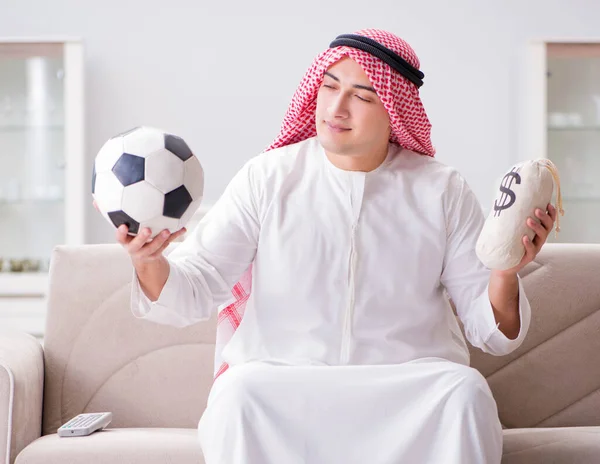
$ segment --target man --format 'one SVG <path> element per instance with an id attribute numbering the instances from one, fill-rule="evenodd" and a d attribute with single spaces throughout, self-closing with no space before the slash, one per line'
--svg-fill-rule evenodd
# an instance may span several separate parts
<path id="1" fill-rule="evenodd" d="M 226 306 L 220 313 L 216 379 L 199 426 L 199 437 L 207 464 L 500 463 L 503 437 L 496 406 L 485 379 L 469 365 L 468 351 L 446 296 L 451 296 L 471 344 L 495 355 L 507 354 L 521 345 L 530 323 L 530 308 L 516 273 L 537 255 L 554 223 L 556 210 L 536 211 L 537 219 L 527 223 L 537 234 L 532 243 L 524 238 L 526 253 L 519 266 L 504 272 L 486 270 L 475 256 L 475 244 L 484 220 L 475 196 L 457 171 L 434 160 L 429 123 L 418 94 L 423 77 L 416 54 L 406 42 L 386 31 L 366 30 L 339 37 L 317 58 L 302 81 L 287 112 L 280 134 L 266 152 L 247 162 L 190 236 L 167 259 L 161 252 L 181 231 L 169 236 L 168 231 L 149 242 L 147 230 L 131 239 L 122 225 L 116 236 L 130 254 L 136 270 L 132 294 L 132 311 L 139 317 L 180 327 L 210 318 L 215 308 Z"/>

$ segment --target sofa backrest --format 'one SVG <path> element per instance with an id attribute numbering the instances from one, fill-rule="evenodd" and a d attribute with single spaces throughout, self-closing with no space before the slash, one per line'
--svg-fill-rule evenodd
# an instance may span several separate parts
<path id="1" fill-rule="evenodd" d="M 128 256 L 119 244 L 73 246 L 54 249 L 51 261 L 47 320 L 44 339 L 45 371 L 43 434 L 54 433 L 59 426 L 77 414 L 85 412 L 110 411 L 114 414 L 111 427 L 172 427 L 195 428 L 203 410 L 212 381 L 216 319 L 182 329 L 159 325 L 135 318 L 129 308 L 131 281 L 133 270 Z"/>
<path id="2" fill-rule="evenodd" d="M 181 329 L 160 325 L 135 318 L 129 310 L 130 284 L 133 271 L 129 258 L 119 244 L 56 247 L 52 256 L 47 321 L 44 343 L 45 359 L 45 380 L 43 434 L 54 433 L 62 423 L 82 412 L 113 411 L 113 427 L 195 427 L 205 406 L 212 379 L 216 319 Z M 523 345 L 509 356 L 493 357 L 471 348 L 471 361 L 487 378 L 497 401 L 501 420 L 506 427 L 582 425 L 600 425 L 600 307 L 600 245 L 568 245 L 547 243 L 537 259 L 522 272 L 525 288 L 532 305 L 533 313 L 530 331 Z"/>
<path id="3" fill-rule="evenodd" d="M 496 399 L 502 423 L 508 428 L 523 427 L 550 427 L 584 425 L 600 425 L 600 244 L 565 244 L 547 243 L 534 261 L 521 272 L 526 293 L 532 307 L 532 320 L 529 332 L 523 344 L 509 356 L 497 357 L 484 354 L 479 350 L 471 348 L 471 365 L 480 370 L 487 379 Z"/>

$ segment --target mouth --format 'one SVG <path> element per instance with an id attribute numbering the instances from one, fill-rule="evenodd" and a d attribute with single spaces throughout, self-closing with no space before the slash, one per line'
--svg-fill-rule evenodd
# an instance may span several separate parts
<path id="1" fill-rule="evenodd" d="M 352 130 L 350 129 L 339 125 L 333 124 L 327 121 L 325 121 L 325 123 L 330 130 L 337 133 L 346 132 Z"/>

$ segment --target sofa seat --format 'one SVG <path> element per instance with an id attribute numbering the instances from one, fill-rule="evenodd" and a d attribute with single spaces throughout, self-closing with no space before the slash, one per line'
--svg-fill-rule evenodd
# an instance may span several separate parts
<path id="1" fill-rule="evenodd" d="M 60 437 L 56 434 L 46 435 L 34 441 L 19 454 L 16 460 L 16 464 L 161 464 L 171 463 L 184 464 L 204 464 L 196 429 L 166 428 L 109 428 L 84 437 Z"/>
<path id="2" fill-rule="evenodd" d="M 502 464 L 589 464 L 600 463 L 600 427 L 565 427 L 563 428 L 542 428 L 510 429 L 504 431 L 504 448 Z"/>
<path id="3" fill-rule="evenodd" d="M 64 438 L 54 434 L 37 439 L 22 451 L 17 458 L 16 464 L 151 464 L 156 463 L 205 464 L 198 442 L 196 429 L 134 428 L 101 430 L 86 437 Z M 600 462 L 600 427 L 568 427 L 564 428 L 514 429 L 504 430 L 504 452 L 502 464 L 591 464 Z"/>

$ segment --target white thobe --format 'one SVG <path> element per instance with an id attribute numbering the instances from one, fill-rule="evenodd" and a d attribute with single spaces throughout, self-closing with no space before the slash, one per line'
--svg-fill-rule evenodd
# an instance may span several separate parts
<path id="1" fill-rule="evenodd" d="M 484 378 L 469 366 L 469 353 L 447 298 L 451 296 L 470 343 L 496 356 L 510 353 L 522 343 L 530 322 L 530 307 L 519 281 L 520 334 L 511 341 L 497 327 L 488 295 L 489 272 L 476 257 L 475 246 L 484 218 L 476 197 L 456 170 L 436 160 L 390 144 L 385 162 L 371 172 L 344 171 L 331 164 L 316 138 L 258 155 L 246 163 L 190 236 L 169 255 L 170 275 L 157 301 L 149 302 L 134 279 L 131 308 L 137 317 L 181 327 L 210 318 L 215 309 L 231 300 L 231 288 L 252 262 L 252 291 L 240 326 L 220 354 L 231 367 L 216 380 L 198 430 L 208 464 L 331 463 L 500 463 L 502 437 L 496 406 Z"/>

